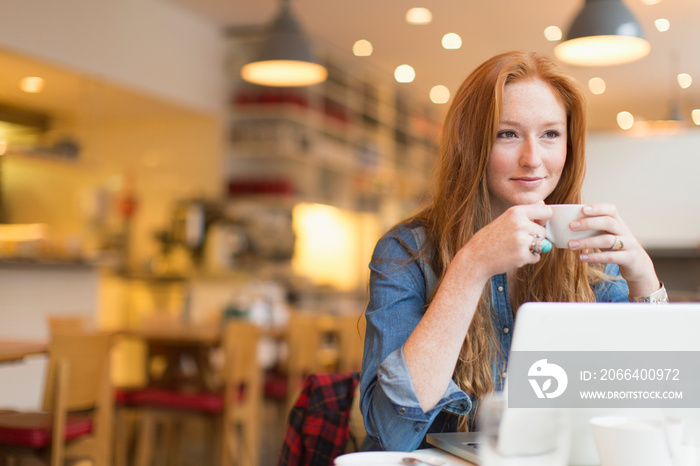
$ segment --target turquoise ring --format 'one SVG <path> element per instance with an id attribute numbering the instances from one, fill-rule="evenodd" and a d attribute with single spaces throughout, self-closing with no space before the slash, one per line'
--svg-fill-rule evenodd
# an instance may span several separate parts
<path id="1" fill-rule="evenodd" d="M 551 251 L 553 247 L 552 243 L 548 240 L 540 235 L 536 235 L 533 239 L 533 241 L 530 246 L 530 252 L 535 255 L 540 255 L 538 254 L 546 253 Z"/>

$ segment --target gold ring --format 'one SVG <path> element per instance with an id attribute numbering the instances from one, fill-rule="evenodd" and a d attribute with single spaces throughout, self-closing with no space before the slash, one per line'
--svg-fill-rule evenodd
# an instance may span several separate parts
<path id="1" fill-rule="evenodd" d="M 611 249 L 611 250 L 616 251 L 623 249 L 624 245 L 623 241 L 619 238 L 621 237 L 616 236 L 615 238 L 615 242 Z"/>

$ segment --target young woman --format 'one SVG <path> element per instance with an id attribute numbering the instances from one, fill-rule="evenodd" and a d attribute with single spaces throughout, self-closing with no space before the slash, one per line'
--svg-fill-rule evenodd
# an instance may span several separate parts
<path id="1" fill-rule="evenodd" d="M 547 204 L 580 203 L 585 167 L 586 106 L 581 87 L 546 56 L 535 53 L 512 52 L 493 57 L 477 68 L 461 85 L 445 119 L 431 205 L 392 229 L 378 242 L 371 262 L 370 298 L 366 313 L 367 327 L 361 383 L 361 407 L 368 436 L 363 449 L 410 450 L 420 447 L 428 432 L 474 429 L 477 399 L 488 393 L 502 388 L 516 309 L 526 301 L 593 301 L 666 300 L 650 259 L 618 214 L 613 204 L 585 205 L 583 218 L 570 228 L 602 230 L 603 234 L 569 243 L 569 249 L 549 249 L 544 226 L 552 213 Z"/>

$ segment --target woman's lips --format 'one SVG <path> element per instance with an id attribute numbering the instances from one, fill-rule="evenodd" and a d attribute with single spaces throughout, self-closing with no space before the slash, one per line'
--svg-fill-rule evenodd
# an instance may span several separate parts
<path id="1" fill-rule="evenodd" d="M 542 177 L 517 177 L 510 179 L 514 182 L 522 186 L 527 187 L 534 187 L 538 186 L 542 183 L 543 179 Z"/>

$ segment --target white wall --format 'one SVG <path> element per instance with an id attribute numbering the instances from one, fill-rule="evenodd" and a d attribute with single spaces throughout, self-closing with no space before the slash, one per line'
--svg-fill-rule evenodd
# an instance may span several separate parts
<path id="1" fill-rule="evenodd" d="M 98 282 L 98 274 L 95 268 L 86 266 L 21 264 L 0 263 L 0 334 L 0 338 L 13 339 L 47 340 L 49 336 L 47 321 L 47 315 L 84 315 L 89 319 L 94 318 L 97 304 Z M 8 363 L 0 366 L 0 408 L 27 409 L 40 409 L 45 377 L 46 358 L 42 356 L 34 356 L 21 363 Z"/>
<path id="2" fill-rule="evenodd" d="M 584 202 L 610 202 L 616 204 L 622 217 L 645 247 L 662 247 L 695 248 L 700 240 L 700 131 L 695 128 L 681 134 L 642 137 L 615 133 L 593 133 L 589 135 L 587 147 L 588 169 L 583 194 Z"/>
<path id="3" fill-rule="evenodd" d="M 197 17 L 182 8 L 160 0 L 22 0 L 0 2 L 0 45 L 11 50 L 81 71 L 87 74 L 184 105 L 194 110 L 221 111 L 224 103 L 225 78 L 223 70 L 225 43 L 223 33 L 215 25 Z"/>

